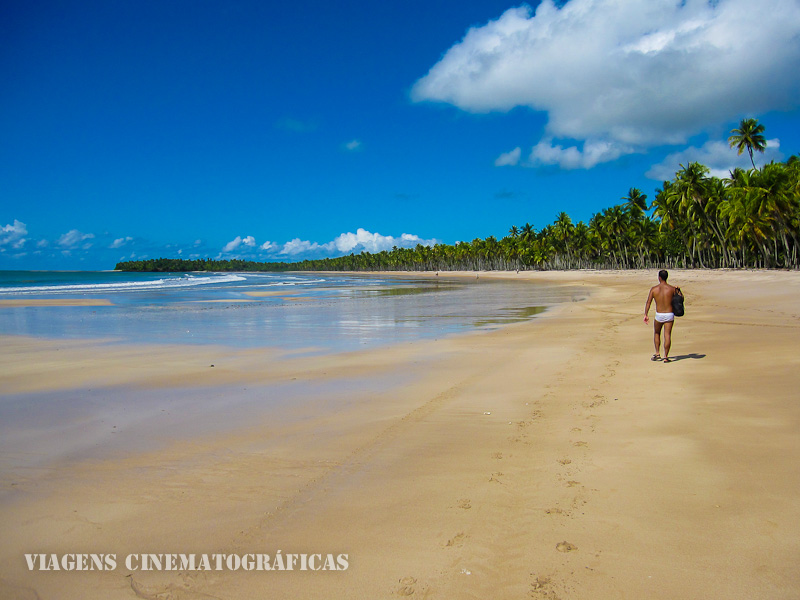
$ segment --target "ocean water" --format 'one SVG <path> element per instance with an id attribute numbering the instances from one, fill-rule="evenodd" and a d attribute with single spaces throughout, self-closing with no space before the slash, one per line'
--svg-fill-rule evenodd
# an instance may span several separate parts
<path id="1" fill-rule="evenodd" d="M 218 344 L 239 347 L 275 347 L 294 350 L 341 351 L 459 333 L 476 329 L 488 329 L 533 317 L 555 304 L 580 298 L 583 293 L 576 288 L 520 282 L 439 277 L 422 279 L 411 276 L 370 276 L 297 273 L 165 273 L 0 271 L 0 334 L 23 335 L 56 338 L 100 338 L 115 342 Z M 28 300 L 73 298 L 109 302 L 108 306 L 23 306 Z"/>
<path id="2" fill-rule="evenodd" d="M 291 354 L 308 355 L 355 350 L 498 327 L 508 323 L 534 318 L 552 305 L 581 298 L 581 289 L 497 280 L 441 277 L 329 275 L 301 273 L 177 273 L 165 274 L 105 272 L 0 272 L 0 334 L 79 339 L 102 339 L 109 343 L 213 344 L 236 347 L 275 347 Z M 14 481 L 34 479 L 47 472 L 40 467 L 72 461 L 113 457 L 168 446 L 178 439 L 206 436 L 262 422 L 280 424 L 337 409 L 339 405 L 367 399 L 406 380 L 403 370 L 315 382 L 293 381 L 263 385 L 143 389 L 121 386 L 0 394 L 0 503 L 18 498 Z M 31 301 L 44 300 L 55 302 L 68 299 L 95 300 L 94 306 L 51 306 Z"/>

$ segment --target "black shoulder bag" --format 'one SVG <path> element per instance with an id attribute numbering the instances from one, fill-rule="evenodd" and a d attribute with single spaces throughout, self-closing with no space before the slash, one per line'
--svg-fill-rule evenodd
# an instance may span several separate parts
<path id="1" fill-rule="evenodd" d="M 672 310 L 675 317 L 679 317 L 684 316 L 685 311 L 684 308 L 684 297 L 680 289 L 681 288 L 676 288 L 676 291 L 672 299 Z"/>

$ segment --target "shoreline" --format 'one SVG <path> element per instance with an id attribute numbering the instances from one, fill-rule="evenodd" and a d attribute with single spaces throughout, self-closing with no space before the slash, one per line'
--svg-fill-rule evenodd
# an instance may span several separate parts
<path id="1" fill-rule="evenodd" d="M 559 302 L 574 300 L 570 289 L 539 284 L 534 287 L 522 282 L 502 288 L 482 289 L 451 279 L 442 282 L 423 277 L 391 279 L 384 276 L 313 275 L 272 278 L 211 275 L 203 279 L 207 286 L 181 283 L 160 288 L 141 290 L 129 295 L 128 281 L 97 283 L 97 288 L 75 299 L 49 298 L 11 298 L 14 308 L 0 309 L 0 329 L 8 334 L 67 339 L 116 338 L 117 343 L 222 345 L 240 348 L 270 347 L 298 352 L 341 352 L 451 334 L 527 318 L 536 310 Z M 46 308 L 70 304 L 74 308 Z M 84 308 L 99 304 L 107 304 L 98 308 Z"/>
<path id="2" fill-rule="evenodd" d="M 97 306 L 110 306 L 114 305 L 107 299 L 89 299 L 67 298 L 48 298 L 46 299 L 0 299 L 0 308 L 35 307 L 41 306 L 50 307 L 57 307 L 80 306 L 90 307 Z"/>
<path id="3" fill-rule="evenodd" d="M 226 434 L 175 441 L 167 450 L 78 465 L 14 491 L 23 501 L 1 507 L 9 531 L 0 556 L 0 592 L 35 590 L 41 597 L 96 598 L 154 597 L 166 592 L 178 598 L 221 597 L 341 597 L 645 598 L 712 597 L 793 598 L 800 592 L 798 478 L 800 412 L 792 398 L 797 385 L 800 273 L 671 271 L 670 278 L 687 293 L 687 315 L 676 324 L 673 355 L 680 360 L 668 365 L 650 362 L 652 329 L 641 324 L 641 312 L 654 272 L 530 272 L 523 279 L 583 284 L 593 291 L 585 301 L 561 304 L 539 318 L 489 331 L 357 353 L 279 361 L 257 350 L 231 352 L 224 369 L 209 374 L 207 348 L 184 348 L 179 371 L 154 380 L 158 386 L 192 384 L 200 392 L 214 381 L 267 384 L 300 375 L 324 384 L 335 374 L 376 381 L 400 370 L 406 379 L 351 394 L 342 407 L 319 397 L 295 410 L 292 424 L 259 422 Z M 22 552 L 273 552 L 349 552 L 349 570 L 325 575 L 226 572 L 185 574 L 162 572 L 46 573 L 26 572 Z M 159 357 L 141 350 L 135 365 L 140 376 L 158 374 Z M 97 360 L 99 351 L 88 343 L 77 362 Z"/>

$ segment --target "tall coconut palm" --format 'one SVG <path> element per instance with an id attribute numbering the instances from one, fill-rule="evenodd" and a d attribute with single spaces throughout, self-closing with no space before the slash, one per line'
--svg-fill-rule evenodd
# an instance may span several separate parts
<path id="1" fill-rule="evenodd" d="M 559 243 L 560 248 L 566 252 L 567 256 L 567 268 L 571 268 L 571 239 L 574 228 L 572 221 L 568 214 L 563 211 L 557 215 L 556 221 L 552 225 L 554 239 Z"/>
<path id="2" fill-rule="evenodd" d="M 634 247 L 636 251 L 639 262 L 637 267 L 644 268 L 647 266 L 647 259 L 651 254 L 656 244 L 659 228 L 657 222 L 650 217 L 646 216 L 641 219 L 630 223 L 630 231 Z"/>
<path id="3" fill-rule="evenodd" d="M 720 213 L 720 208 L 723 203 L 727 201 L 728 189 L 724 181 L 713 176 L 708 179 L 705 187 L 707 195 L 707 200 L 704 207 L 705 211 L 706 224 L 708 228 L 712 233 L 721 251 L 721 262 L 716 266 L 728 267 L 732 259 L 728 248 L 727 239 L 725 232 L 727 228 Z"/>
<path id="4" fill-rule="evenodd" d="M 573 238 L 573 245 L 578 254 L 579 268 L 581 268 L 586 260 L 590 251 L 590 241 L 589 228 L 583 221 L 579 221 L 574 227 L 572 236 Z"/>
<path id="5" fill-rule="evenodd" d="M 743 267 L 749 262 L 747 253 L 750 248 L 761 253 L 764 260 L 764 265 L 768 265 L 770 260 L 767 244 L 772 232 L 768 219 L 760 210 L 762 205 L 759 190 L 755 187 L 750 186 L 733 189 L 730 199 L 721 209 L 723 215 L 729 223 L 729 229 L 727 233 L 730 239 L 738 243 L 742 254 L 741 258 Z"/>
<path id="6" fill-rule="evenodd" d="M 767 146 L 766 140 L 763 134 L 765 130 L 764 126 L 758 123 L 758 120 L 753 118 L 741 119 L 739 127 L 731 130 L 731 136 L 727 139 L 731 148 L 736 147 L 740 156 L 746 148 L 754 169 L 756 168 L 754 163 L 753 154 L 754 150 L 763 153 Z"/>
<path id="7" fill-rule="evenodd" d="M 697 162 L 690 162 L 687 166 L 682 165 L 676 176 L 674 183 L 669 189 L 675 199 L 680 218 L 687 223 L 691 231 L 691 245 L 687 250 L 691 253 L 693 264 L 695 260 L 699 261 L 701 267 L 705 267 L 700 247 L 703 243 L 703 235 L 706 231 L 708 221 L 706 213 L 706 205 L 708 198 L 708 178 L 709 168 Z"/>
<path id="8" fill-rule="evenodd" d="M 688 223 L 680 216 L 679 201 L 679 194 L 676 193 L 676 184 L 672 181 L 664 181 L 661 190 L 657 189 L 655 198 L 653 202 L 654 215 L 659 221 L 659 231 L 663 233 L 674 232 L 680 238 L 683 247 L 686 251 L 681 258 L 684 267 L 686 266 L 691 246 L 689 239 L 690 233 Z"/>
<path id="9" fill-rule="evenodd" d="M 772 241 L 775 265 L 779 263 L 778 250 L 778 242 L 782 240 L 784 253 L 784 265 L 788 266 L 791 247 L 788 238 L 795 235 L 791 222 L 793 216 L 798 214 L 797 196 L 791 193 L 791 173 L 783 164 L 774 162 L 765 166 L 756 179 L 760 194 L 760 212 L 770 219 L 774 233 L 771 240 Z"/>
<path id="10" fill-rule="evenodd" d="M 520 234 L 523 240 L 523 241 L 527 242 L 531 240 L 531 239 L 535 234 L 535 230 L 533 226 L 529 223 L 525 223 L 525 225 L 521 229 Z"/>
<path id="11" fill-rule="evenodd" d="M 647 195 L 642 193 L 642 191 L 638 188 L 630 188 L 627 196 L 620 198 L 625 201 L 625 208 L 633 219 L 636 220 L 640 219 L 644 214 L 647 209 Z"/>

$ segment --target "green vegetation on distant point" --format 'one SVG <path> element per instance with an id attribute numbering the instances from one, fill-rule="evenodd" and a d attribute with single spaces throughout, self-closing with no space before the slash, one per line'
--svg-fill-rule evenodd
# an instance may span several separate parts
<path id="1" fill-rule="evenodd" d="M 729 144 L 741 153 L 747 151 L 753 165 L 751 170 L 735 169 L 727 179 L 710 176 L 708 167 L 694 161 L 682 166 L 673 180 L 664 182 L 648 208 L 646 195 L 632 187 L 621 203 L 592 216 L 588 223 L 575 223 L 562 211 L 554 222 L 537 232 L 530 224 L 511 227 L 507 236 L 499 240 L 492 236 L 452 245 L 419 246 L 388 251 L 289 263 L 234 260 L 201 260 L 161 259 L 120 262 L 115 268 L 126 271 L 236 271 L 481 270 L 680 267 L 723 268 L 798 268 L 800 241 L 800 157 L 792 156 L 785 162 L 772 162 L 759 169 L 754 164 L 753 151 L 763 152 L 766 147 L 764 128 L 756 119 L 745 119 L 731 133 Z"/>
<path id="2" fill-rule="evenodd" d="M 128 261 L 117 263 L 115 270 L 135 272 L 177 272 L 200 271 L 218 272 L 225 271 L 277 271 L 298 270 L 296 265 L 292 263 L 247 261 L 238 259 L 224 260 L 202 259 L 183 259 L 160 258 L 156 259 L 145 259 L 133 261 Z"/>

